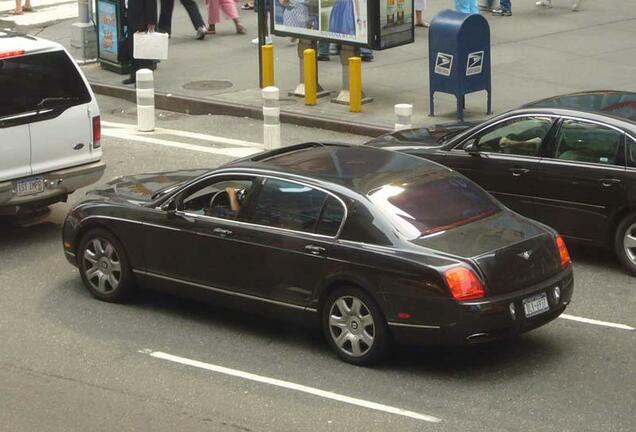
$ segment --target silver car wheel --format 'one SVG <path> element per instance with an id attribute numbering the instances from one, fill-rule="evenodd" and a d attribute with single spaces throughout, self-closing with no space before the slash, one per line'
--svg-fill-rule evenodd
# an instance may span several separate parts
<path id="1" fill-rule="evenodd" d="M 634 264 L 636 264 L 636 223 L 629 226 L 625 232 L 623 241 L 623 245 L 626 255 L 630 260 Z"/>
<path id="2" fill-rule="evenodd" d="M 88 282 L 94 290 L 102 294 L 110 294 L 118 288 L 121 278 L 121 263 L 117 252 L 111 243 L 107 240 L 103 238 L 93 238 L 85 247 L 82 258 L 84 261 L 84 274 Z"/>
<path id="3" fill-rule="evenodd" d="M 331 306 L 328 318 L 330 334 L 336 346 L 342 351 L 348 355 L 354 357 L 361 357 L 368 353 L 374 344 L 375 332 L 375 324 L 371 313 L 367 305 L 361 300 L 354 296 L 344 296 L 338 298 Z"/>

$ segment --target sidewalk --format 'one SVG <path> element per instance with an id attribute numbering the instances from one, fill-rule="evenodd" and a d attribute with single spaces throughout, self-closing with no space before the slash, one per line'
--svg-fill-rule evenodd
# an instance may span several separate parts
<path id="1" fill-rule="evenodd" d="M 491 26 L 493 85 L 493 111 L 499 113 L 529 101 L 558 94 L 591 89 L 618 89 L 636 91 L 636 0 L 584 1 L 580 12 L 570 12 L 570 0 L 555 0 L 553 9 L 537 9 L 532 1 L 513 1 L 513 17 L 496 17 L 484 14 Z M 418 126 L 455 120 L 455 101 L 453 96 L 436 93 L 435 118 L 428 117 L 428 29 L 416 28 L 416 43 L 375 53 L 375 61 L 363 64 L 363 87 L 366 94 L 374 98 L 374 102 L 364 105 L 362 114 L 349 113 L 348 107 L 330 103 L 328 98 L 321 99 L 316 107 L 306 107 L 301 99 L 286 96 L 287 92 L 296 86 L 299 74 L 296 45 L 285 38 L 274 37 L 276 85 L 281 88 L 281 110 L 308 118 L 321 117 L 348 123 L 363 123 L 391 129 L 394 120 L 393 107 L 395 103 L 412 103 L 414 107 L 413 123 Z M 176 2 L 169 60 L 161 62 L 155 74 L 155 88 L 159 92 L 233 105 L 251 107 L 253 113 L 260 108 L 262 103 L 257 85 L 258 79 L 257 47 L 249 42 L 256 34 L 256 15 L 251 11 L 241 11 L 241 18 L 248 31 L 248 35 L 235 35 L 232 21 L 224 21 L 217 26 L 217 34 L 200 41 L 194 40 L 194 30 L 182 6 Z M 342 71 L 337 57 L 332 57 L 331 62 L 319 62 L 320 84 L 327 90 L 338 91 Z M 119 86 L 124 77 L 104 70 L 95 64 L 83 67 L 90 82 Z M 486 118 L 486 94 L 481 92 L 466 96 L 466 120 Z M 39 36 L 59 41 L 68 46 L 72 19 L 44 29 Z M 449 0 L 428 0 L 427 18 L 452 5 Z M 204 3 L 199 1 L 202 14 L 207 17 Z"/>

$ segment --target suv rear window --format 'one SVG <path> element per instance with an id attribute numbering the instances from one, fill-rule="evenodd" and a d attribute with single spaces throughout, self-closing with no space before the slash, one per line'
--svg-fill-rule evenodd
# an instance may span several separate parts
<path id="1" fill-rule="evenodd" d="M 461 176 L 444 173 L 440 176 L 440 171 L 428 175 L 406 179 L 401 183 L 397 182 L 385 185 L 372 191 L 368 194 L 369 198 L 382 212 L 388 216 L 398 230 L 411 240 L 437 232 L 445 230 L 487 217 L 500 211 L 500 207 L 488 194 L 469 180 Z M 431 179 L 432 175 L 436 177 Z"/>
<path id="2" fill-rule="evenodd" d="M 0 117 L 35 111 L 39 104 L 43 103 L 47 106 L 74 105 L 90 102 L 90 95 L 81 76 L 72 62 L 65 52 L 61 51 L 48 52 L 8 58 L 0 60 L 0 113 Z"/>

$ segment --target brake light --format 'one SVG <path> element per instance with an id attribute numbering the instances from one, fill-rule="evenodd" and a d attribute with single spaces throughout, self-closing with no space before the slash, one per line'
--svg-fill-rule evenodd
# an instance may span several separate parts
<path id="1" fill-rule="evenodd" d="M 561 264 L 561 268 L 565 268 L 571 263 L 571 259 L 567 248 L 563 239 L 560 235 L 557 234 L 556 238 L 556 242 L 557 248 L 559 252 Z"/>
<path id="2" fill-rule="evenodd" d="M 23 50 L 13 50 L 15 51 L 0 52 L 0 59 L 15 57 L 21 56 L 25 54 L 25 51 Z"/>
<path id="3" fill-rule="evenodd" d="M 445 278 L 448 286 L 454 299 L 459 301 L 479 299 L 485 296 L 485 292 L 481 282 L 475 273 L 471 269 L 464 267 L 456 267 L 448 270 L 444 273 Z"/>
<path id="4" fill-rule="evenodd" d="M 100 116 L 96 116 L 92 118 L 93 140 L 93 148 L 97 148 L 101 147 L 101 142 L 100 144 L 101 136 L 101 123 Z"/>

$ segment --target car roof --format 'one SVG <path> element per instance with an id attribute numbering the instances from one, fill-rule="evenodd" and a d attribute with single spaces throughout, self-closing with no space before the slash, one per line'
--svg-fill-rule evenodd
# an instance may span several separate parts
<path id="1" fill-rule="evenodd" d="M 573 109 L 599 113 L 636 122 L 636 92 L 623 91 L 617 90 L 593 90 L 566 94 L 551 97 L 528 103 L 522 106 L 522 108 L 542 107 L 549 108 L 556 108 Z"/>
<path id="2" fill-rule="evenodd" d="M 224 168 L 238 168 L 294 175 L 342 186 L 361 194 L 367 194 L 371 191 L 388 183 L 434 172 L 446 171 L 450 173 L 452 170 L 429 160 L 398 152 L 365 146 L 334 143 L 305 143 L 246 158 L 229 164 Z"/>
<path id="3" fill-rule="evenodd" d="M 24 50 L 26 54 L 32 54 L 37 52 L 41 52 L 63 50 L 63 47 L 59 44 L 55 42 L 33 36 L 23 33 L 5 29 L 0 29 L 0 53 L 19 50 Z"/>

